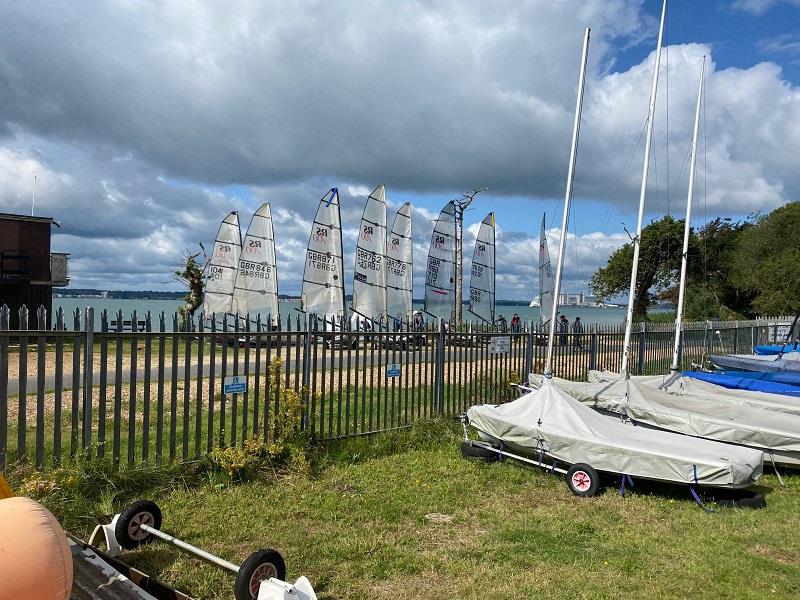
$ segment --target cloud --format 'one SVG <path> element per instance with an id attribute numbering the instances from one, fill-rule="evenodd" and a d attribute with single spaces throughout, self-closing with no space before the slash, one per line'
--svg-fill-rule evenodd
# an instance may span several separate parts
<path id="1" fill-rule="evenodd" d="M 593 25 L 589 70 L 576 176 L 577 259 L 568 247 L 567 288 L 576 291 L 626 236 L 607 232 L 599 212 L 626 216 L 635 210 L 640 185 L 643 125 L 655 53 L 627 69 L 616 69 L 620 50 L 654 42 L 654 23 L 636 0 L 473 3 L 324 2 L 316 5 L 231 1 L 224 6 L 195 0 L 156 3 L 112 1 L 73 6 L 36 1 L 0 5 L 0 203 L 9 211 L 29 213 L 33 170 L 37 171 L 37 211 L 62 221 L 53 249 L 71 252 L 75 287 L 178 287 L 169 276 L 186 249 L 212 241 L 220 220 L 231 210 L 240 210 L 243 230 L 260 201 L 273 204 L 282 292 L 298 292 L 310 224 L 320 196 L 334 184 L 341 189 L 346 267 L 351 272 L 356 229 L 367 193 L 378 183 L 386 183 L 389 197 L 413 201 L 415 296 L 421 296 L 432 221 L 447 200 L 474 186 L 489 186 L 480 213 L 498 210 L 498 296 L 528 298 L 534 289 L 538 240 L 522 232 L 531 214 L 563 193 L 584 24 Z M 768 61 L 744 68 L 717 69 L 707 44 L 672 45 L 664 52 L 648 200 L 648 216 L 681 206 L 701 56 L 709 55 L 697 197 L 710 213 L 728 215 L 768 210 L 800 196 L 800 89 L 784 80 L 779 65 Z M 789 48 L 793 41 L 777 39 L 765 52 Z M 474 231 L 464 239 L 468 263 Z"/>
<path id="2" fill-rule="evenodd" d="M 796 6 L 800 6 L 800 0 L 736 0 L 733 4 L 734 9 L 753 14 L 759 16 L 765 13 L 774 6 L 781 3 L 785 3 Z"/>

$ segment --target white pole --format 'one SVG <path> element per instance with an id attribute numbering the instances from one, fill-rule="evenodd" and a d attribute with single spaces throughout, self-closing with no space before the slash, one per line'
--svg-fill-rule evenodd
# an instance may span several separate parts
<path id="1" fill-rule="evenodd" d="M 633 239 L 634 249 L 625 332 L 621 367 L 620 374 L 621 378 L 628 379 L 628 362 L 630 351 L 630 344 L 638 267 L 646 191 L 648 176 L 657 91 L 657 87 L 667 0 L 663 0 L 662 10 L 651 92 L 648 115 L 647 133 L 639 205 L 636 234 Z"/>
<path id="2" fill-rule="evenodd" d="M 676 327 L 672 365 L 670 370 L 679 371 L 679 360 L 685 293 L 688 252 L 691 223 L 691 215 L 696 165 L 698 132 L 704 80 L 705 55 L 702 62 L 694 125 L 693 138 L 691 148 L 691 154 L 686 212 L 682 256 L 678 303 L 676 319 Z"/>
<path id="3" fill-rule="evenodd" d="M 35 169 L 33 172 L 33 180 L 32 201 L 31 216 L 34 216 L 35 201 L 36 189 L 37 175 Z"/>
<path id="4" fill-rule="evenodd" d="M 552 358 L 555 334 L 556 320 L 558 309 L 558 302 L 565 252 L 570 203 L 572 194 L 575 165 L 585 84 L 585 76 L 590 36 L 590 28 L 585 28 L 584 37 L 575 114 L 570 157 L 568 169 L 567 180 L 562 220 L 559 249 L 553 293 L 553 299 L 548 341 L 548 347 L 544 375 L 548 379 L 552 377 Z"/>

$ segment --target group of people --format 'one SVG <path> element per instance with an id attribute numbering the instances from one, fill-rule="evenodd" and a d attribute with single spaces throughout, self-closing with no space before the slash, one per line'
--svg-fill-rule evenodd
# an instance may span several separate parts
<path id="1" fill-rule="evenodd" d="M 565 315 L 561 314 L 558 324 L 559 340 L 561 346 L 567 346 L 568 342 L 568 335 L 570 331 L 574 334 L 582 334 L 584 331 L 580 318 L 576 316 L 575 320 L 570 327 L 569 321 Z M 573 335 L 573 348 L 582 349 L 582 336 L 578 335 Z"/>

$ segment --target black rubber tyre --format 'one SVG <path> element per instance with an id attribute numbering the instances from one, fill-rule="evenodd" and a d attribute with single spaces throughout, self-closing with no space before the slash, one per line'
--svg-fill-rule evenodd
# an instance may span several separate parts
<path id="1" fill-rule="evenodd" d="M 496 452 L 475 444 L 471 441 L 465 441 L 461 443 L 461 452 L 463 457 L 470 458 L 480 458 L 489 461 L 494 461 L 498 460 L 499 456 Z"/>
<path id="2" fill-rule="evenodd" d="M 162 522 L 162 514 L 160 509 L 154 502 L 147 500 L 140 500 L 132 504 L 121 513 L 115 527 L 115 535 L 121 547 L 129 550 L 137 548 L 139 545 L 149 543 L 153 538 L 152 534 L 143 531 L 139 528 L 139 524 L 146 524 L 156 529 L 160 529 Z"/>
<path id="3" fill-rule="evenodd" d="M 286 579 L 286 569 L 284 560 L 278 551 L 271 549 L 261 549 L 252 553 L 242 564 L 236 577 L 234 591 L 236 600 L 257 600 L 260 583 L 272 577 L 282 580 Z"/>
<path id="4" fill-rule="evenodd" d="M 584 463 L 576 463 L 570 467 L 567 473 L 567 485 L 574 495 L 581 497 L 589 497 L 593 496 L 598 492 L 600 485 L 599 475 L 595 469 L 589 465 Z"/>

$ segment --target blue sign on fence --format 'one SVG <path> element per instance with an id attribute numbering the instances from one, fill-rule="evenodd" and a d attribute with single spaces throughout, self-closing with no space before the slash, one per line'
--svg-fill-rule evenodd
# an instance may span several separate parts
<path id="1" fill-rule="evenodd" d="M 225 394 L 242 393 L 247 390 L 247 378 L 243 376 L 232 376 L 224 378 L 224 382 L 223 391 Z"/>
<path id="2" fill-rule="evenodd" d="M 391 363 L 387 365 L 386 372 L 386 377 L 391 378 L 400 377 L 401 373 L 401 368 L 400 364 L 396 363 Z"/>

